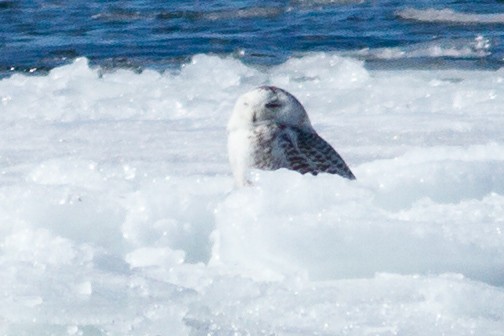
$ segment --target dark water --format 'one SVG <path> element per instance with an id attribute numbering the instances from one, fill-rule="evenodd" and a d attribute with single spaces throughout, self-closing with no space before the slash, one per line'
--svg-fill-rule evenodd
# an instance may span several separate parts
<path id="1" fill-rule="evenodd" d="M 92 63 L 106 68 L 125 67 L 141 70 L 146 67 L 162 70 L 179 66 L 190 59 L 192 55 L 200 53 L 235 56 L 250 64 L 270 65 L 284 62 L 287 58 L 311 51 L 338 52 L 364 59 L 369 67 L 441 67 L 498 68 L 503 65 L 504 49 L 504 19 L 498 15 L 504 12 L 504 2 L 495 0 L 481 1 L 424 1 L 420 0 L 386 1 L 300 1 L 255 1 L 251 0 L 231 1 L 171 1 L 139 0 L 135 1 L 61 0 L 34 1 L 0 0 L 0 78 L 15 72 L 42 73 L 80 56 L 88 57 Z M 411 9 L 421 11 L 411 16 L 400 14 Z M 386 52 L 394 51 L 396 56 L 388 57 Z M 438 10 L 429 15 L 428 9 Z"/>

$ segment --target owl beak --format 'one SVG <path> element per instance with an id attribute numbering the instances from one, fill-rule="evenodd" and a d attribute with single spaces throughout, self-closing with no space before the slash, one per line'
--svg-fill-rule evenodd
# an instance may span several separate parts
<path id="1" fill-rule="evenodd" d="M 264 106 L 271 109 L 273 109 L 281 107 L 281 104 L 277 102 L 271 102 L 269 103 L 268 103 Z"/>

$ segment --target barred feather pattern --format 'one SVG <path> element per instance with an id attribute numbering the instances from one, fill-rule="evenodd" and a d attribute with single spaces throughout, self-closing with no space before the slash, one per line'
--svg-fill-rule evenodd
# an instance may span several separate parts
<path id="1" fill-rule="evenodd" d="M 274 170 L 281 168 L 285 168 L 299 172 L 303 174 L 309 173 L 316 175 L 321 172 L 333 174 L 337 174 L 348 179 L 354 180 L 356 178 L 343 159 L 334 149 L 334 148 L 323 139 L 314 131 L 310 132 L 297 127 L 281 125 L 271 122 L 255 128 L 252 135 L 254 166 L 259 169 Z"/>

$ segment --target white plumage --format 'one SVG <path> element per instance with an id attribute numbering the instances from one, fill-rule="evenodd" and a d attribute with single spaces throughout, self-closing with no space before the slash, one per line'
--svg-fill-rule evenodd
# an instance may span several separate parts
<path id="1" fill-rule="evenodd" d="M 315 175 L 321 172 L 337 174 L 349 179 L 355 179 L 355 177 L 339 154 L 324 140 L 314 130 L 303 106 L 294 96 L 284 90 L 271 86 L 262 86 L 242 95 L 237 101 L 228 124 L 228 154 L 237 186 L 248 184 L 247 178 L 248 168 L 255 168 L 270 170 L 285 168 L 297 171 L 303 174 L 308 173 Z"/>

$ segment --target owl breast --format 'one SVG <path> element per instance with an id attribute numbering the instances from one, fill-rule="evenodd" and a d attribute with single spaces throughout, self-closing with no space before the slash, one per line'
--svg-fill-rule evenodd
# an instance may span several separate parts
<path id="1" fill-rule="evenodd" d="M 281 156 L 277 149 L 278 147 L 276 143 L 281 130 L 280 126 L 273 122 L 268 122 L 255 127 L 252 132 L 250 140 L 252 145 L 252 157 L 253 167 L 256 168 L 266 170 L 275 170 L 282 167 L 282 163 Z"/>

